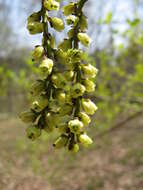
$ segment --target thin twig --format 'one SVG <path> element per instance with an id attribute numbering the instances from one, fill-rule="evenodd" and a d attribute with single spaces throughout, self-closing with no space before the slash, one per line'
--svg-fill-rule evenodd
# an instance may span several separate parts
<path id="1" fill-rule="evenodd" d="M 108 130 L 101 133 L 95 136 L 97 137 L 94 138 L 100 138 L 106 135 L 118 130 L 123 127 L 125 127 L 125 124 L 134 119 L 138 117 L 143 114 L 143 110 L 141 110 L 137 112 L 126 118 L 125 120 L 121 121 L 118 123 L 114 125 Z"/>

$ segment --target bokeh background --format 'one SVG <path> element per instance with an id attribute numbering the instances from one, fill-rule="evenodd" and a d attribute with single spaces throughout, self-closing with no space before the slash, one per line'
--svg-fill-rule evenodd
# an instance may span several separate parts
<path id="1" fill-rule="evenodd" d="M 33 11 L 40 10 L 40 2 L 35 0 L 26 0 L 22 1 L 18 0 L 0 0 L 0 190 L 100 190 L 143 190 L 143 0 L 89 0 L 84 10 L 88 17 L 89 25 L 88 34 L 93 38 L 93 43 L 88 51 L 87 62 L 91 62 L 100 70 L 96 80 L 97 87 L 95 93 L 91 94 L 91 98 L 96 102 L 99 108 L 88 131 L 95 142 L 89 149 L 83 149 L 76 155 L 68 153 L 64 150 L 60 151 L 54 150 L 52 146 L 52 142 L 55 137 L 54 133 L 49 135 L 45 134 L 35 142 L 30 142 L 25 136 L 25 130 L 26 126 L 19 120 L 18 114 L 27 108 L 29 104 L 30 97 L 28 93 L 33 80 L 35 78 L 37 70 L 31 59 L 31 51 L 34 46 L 40 44 L 41 35 L 30 36 L 26 28 L 26 18 Z M 66 34 L 67 27 L 62 34 L 51 31 L 57 37 L 57 44 Z M 63 0 L 62 5 L 66 4 L 70 1 Z M 60 12 L 58 16 L 63 17 Z"/>

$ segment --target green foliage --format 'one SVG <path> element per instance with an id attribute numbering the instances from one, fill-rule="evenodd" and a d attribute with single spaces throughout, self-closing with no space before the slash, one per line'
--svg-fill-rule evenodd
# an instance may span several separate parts
<path id="1" fill-rule="evenodd" d="M 105 23 L 108 24 L 111 22 L 113 16 L 112 12 L 108 12 L 108 14 L 107 14 L 105 19 Z"/>

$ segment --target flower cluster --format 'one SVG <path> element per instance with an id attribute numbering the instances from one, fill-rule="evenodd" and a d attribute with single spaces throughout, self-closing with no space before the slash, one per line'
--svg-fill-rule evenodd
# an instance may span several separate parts
<path id="1" fill-rule="evenodd" d="M 49 133 L 55 129 L 59 131 L 59 136 L 53 145 L 56 148 L 67 147 L 69 151 L 78 152 L 80 143 L 84 146 L 92 145 L 92 139 L 87 135 L 85 130 L 91 121 L 90 116 L 96 112 L 97 108 L 95 104 L 89 99 L 84 97 L 89 93 L 94 92 L 95 86 L 93 79 L 95 78 L 98 71 L 95 67 L 88 63 L 85 63 L 84 58 L 84 52 L 79 49 L 79 43 L 85 46 L 90 46 L 91 40 L 85 31 L 88 26 L 87 19 L 82 10 L 84 5 L 87 0 L 80 0 L 77 2 L 71 2 L 63 8 L 63 13 L 66 17 L 66 23 L 72 27 L 68 32 L 68 37 L 61 42 L 56 48 L 54 44 L 54 37 L 49 32 L 49 27 L 53 27 L 56 31 L 62 31 L 64 28 L 64 23 L 60 18 L 48 16 L 50 11 L 58 11 L 60 7 L 60 0 L 42 0 L 42 9 L 38 12 L 32 14 L 28 19 L 27 27 L 31 35 L 32 34 L 43 33 L 42 45 L 36 46 L 32 55 L 34 61 L 39 63 L 39 69 L 41 76 L 31 87 L 31 91 L 32 95 L 35 99 L 29 111 L 23 112 L 20 116 L 23 121 L 30 124 L 27 130 L 27 135 L 30 139 L 35 140 L 42 134 L 42 129 Z M 57 66 L 61 64 L 61 68 Z"/>

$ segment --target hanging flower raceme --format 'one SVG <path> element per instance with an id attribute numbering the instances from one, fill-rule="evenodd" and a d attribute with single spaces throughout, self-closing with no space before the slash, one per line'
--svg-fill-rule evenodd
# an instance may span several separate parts
<path id="1" fill-rule="evenodd" d="M 60 7 L 60 0 L 42 0 L 42 9 L 28 17 L 27 28 L 30 34 L 35 34 L 42 33 L 43 35 L 42 44 L 36 46 L 32 54 L 33 61 L 39 64 L 39 68 L 40 78 L 31 86 L 31 93 L 34 100 L 31 105 L 31 109 L 21 114 L 20 116 L 23 122 L 29 123 L 29 127 L 27 129 L 27 135 L 31 140 L 35 140 L 41 136 L 43 130 L 50 134 L 54 129 L 59 132 L 59 136 L 52 145 L 57 149 L 64 147 L 73 152 L 78 152 L 80 144 L 87 147 L 93 143 L 92 139 L 87 135 L 86 130 L 87 126 L 90 124 L 91 120 L 90 116 L 96 112 L 97 106 L 89 99 L 84 97 L 85 93 L 87 98 L 88 93 L 94 92 L 95 86 L 93 80 L 96 76 L 98 70 L 89 63 L 85 63 L 84 56 L 84 52 L 79 47 L 79 43 L 85 46 L 90 46 L 91 40 L 86 31 L 88 25 L 86 17 L 82 11 L 83 7 L 87 0 L 80 0 L 77 2 L 71 2 L 63 8 L 63 13 L 66 17 L 66 23 L 72 27 L 68 32 L 67 37 L 56 48 L 54 44 L 55 39 L 49 32 L 49 27 L 51 27 L 60 33 L 64 28 L 64 23 L 62 19 L 55 17 L 49 17 L 49 11 L 58 11 Z M 62 66 L 62 70 L 58 67 L 58 64 Z"/>

